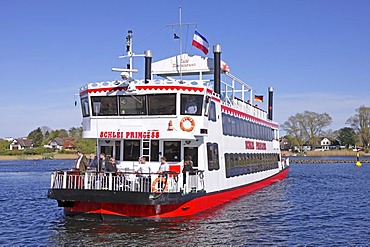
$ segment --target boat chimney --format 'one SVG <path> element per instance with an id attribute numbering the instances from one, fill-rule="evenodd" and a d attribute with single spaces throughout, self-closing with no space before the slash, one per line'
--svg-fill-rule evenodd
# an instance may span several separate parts
<path id="1" fill-rule="evenodd" d="M 149 83 L 149 82 L 151 79 L 151 72 L 152 56 L 152 51 L 150 50 L 146 50 L 145 53 L 145 84 Z"/>
<path id="2" fill-rule="evenodd" d="M 268 117 L 269 120 L 272 120 L 273 114 L 273 88 L 271 87 L 269 87 L 268 90 Z"/>
<path id="3" fill-rule="evenodd" d="M 215 45 L 213 46 L 214 58 L 214 92 L 218 94 L 220 94 L 220 90 L 221 72 L 221 45 Z"/>

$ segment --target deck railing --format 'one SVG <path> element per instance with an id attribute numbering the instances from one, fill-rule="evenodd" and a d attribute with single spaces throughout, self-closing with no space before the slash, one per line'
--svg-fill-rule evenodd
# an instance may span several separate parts
<path id="1" fill-rule="evenodd" d="M 58 189 L 81 190 L 98 190 L 121 191 L 142 192 L 167 193 L 182 192 L 186 194 L 205 190 L 203 171 L 186 172 L 186 174 L 171 172 L 164 174 L 159 174 L 155 173 L 145 174 L 143 173 L 139 174 L 131 172 L 124 172 L 116 174 L 112 173 L 104 173 L 88 172 L 81 174 L 75 171 L 56 171 L 51 173 L 51 189 Z"/>

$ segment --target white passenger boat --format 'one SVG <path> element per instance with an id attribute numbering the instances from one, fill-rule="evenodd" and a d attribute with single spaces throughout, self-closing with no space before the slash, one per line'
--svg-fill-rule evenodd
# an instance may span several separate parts
<path id="1" fill-rule="evenodd" d="M 101 151 L 115 158 L 119 172 L 115 173 L 88 171 L 84 173 L 65 171 L 54 171 L 51 176 L 51 187 L 48 192 L 48 197 L 57 201 L 67 215 L 82 214 L 104 216 L 119 216 L 161 218 L 185 216 L 194 214 L 207 210 L 283 179 L 287 176 L 289 169 L 288 161 L 282 159 L 279 146 L 279 125 L 272 120 L 273 107 L 273 88 L 268 88 L 268 111 L 263 110 L 255 105 L 252 87 L 229 72 L 228 66 L 221 59 L 221 45 L 213 46 L 213 58 L 195 55 L 182 54 L 152 63 L 152 54 L 150 50 L 145 51 L 145 66 L 144 79 L 139 80 L 132 77 L 136 70 L 132 68 L 132 61 L 136 55 L 132 52 L 132 32 L 128 31 L 126 58 L 130 61 L 126 68 L 113 68 L 121 74 L 120 80 L 90 83 L 80 88 L 80 96 L 83 122 L 83 138 L 96 139 L 98 156 Z M 146 156 L 152 172 L 145 174 L 137 174 L 138 160 L 141 156 Z M 166 157 L 169 165 L 169 171 L 161 174 L 157 173 L 162 155 Z M 190 157 L 193 164 L 193 171 L 182 172 L 185 157 Z"/>

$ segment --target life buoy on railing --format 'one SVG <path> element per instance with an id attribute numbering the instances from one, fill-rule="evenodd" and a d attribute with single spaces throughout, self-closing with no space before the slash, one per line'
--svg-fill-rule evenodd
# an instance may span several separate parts
<path id="1" fill-rule="evenodd" d="M 187 116 L 185 117 L 183 117 L 180 122 L 180 128 L 184 131 L 189 132 L 193 130 L 195 126 L 195 122 L 191 117 Z M 190 123 L 190 127 L 186 127 L 185 128 L 184 123 L 188 122 Z"/>
<path id="2" fill-rule="evenodd" d="M 161 191 L 162 192 L 164 192 L 168 190 L 168 184 L 166 178 L 163 177 L 159 177 L 155 179 L 152 184 L 152 192 L 156 193 Z M 156 187 L 157 183 L 159 183 L 159 188 Z M 164 186 L 164 188 L 161 187 Z"/>

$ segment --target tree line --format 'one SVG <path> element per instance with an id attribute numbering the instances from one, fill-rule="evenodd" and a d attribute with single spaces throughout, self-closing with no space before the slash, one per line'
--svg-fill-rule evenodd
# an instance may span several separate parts
<path id="1" fill-rule="evenodd" d="M 302 113 L 298 113 L 288 118 L 288 120 L 283 123 L 281 127 L 287 134 L 285 138 L 289 140 L 291 144 L 297 146 L 301 152 L 303 146 L 308 144 L 313 148 L 320 146 L 320 141 L 322 137 L 327 137 L 335 139 L 339 141 L 341 145 L 347 148 L 354 145 L 363 147 L 367 153 L 369 149 L 370 137 L 370 107 L 361 106 L 355 110 L 356 114 L 348 118 L 346 124 L 351 127 L 344 127 L 335 131 L 324 129 L 332 123 L 332 119 L 330 115 L 326 113 L 317 113 L 309 111 L 305 111 Z"/>
<path id="2" fill-rule="evenodd" d="M 68 130 L 64 129 L 60 129 L 52 130 L 49 127 L 43 126 L 37 128 L 33 130 L 27 135 L 27 139 L 32 140 L 32 149 L 23 150 L 21 153 L 28 154 L 41 154 L 45 153 L 50 152 L 50 148 L 46 148 L 43 146 L 48 144 L 48 143 L 56 138 L 60 138 L 64 140 L 69 139 L 71 140 L 76 150 L 79 150 L 85 153 L 95 153 L 96 147 L 96 141 L 89 139 L 82 139 L 82 127 L 73 127 Z M 11 155 L 20 154 L 20 150 L 9 150 L 10 148 L 11 141 L 1 140 L 0 143 L 0 154 Z M 62 149 L 58 152 L 69 152 L 71 151 Z M 74 150 L 71 152 L 75 152 Z"/>

